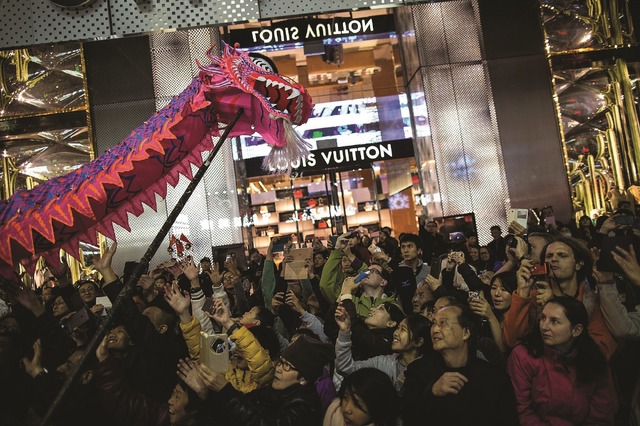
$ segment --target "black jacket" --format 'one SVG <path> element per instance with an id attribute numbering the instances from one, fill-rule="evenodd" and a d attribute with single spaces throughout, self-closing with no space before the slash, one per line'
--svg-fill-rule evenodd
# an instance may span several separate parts
<path id="1" fill-rule="evenodd" d="M 421 227 L 419 231 L 419 235 L 423 242 L 422 249 L 422 260 L 431 266 L 432 259 L 446 253 L 447 251 L 447 245 L 444 238 L 441 234 L 437 233 L 435 235 L 429 232 L 425 229 Z"/>
<path id="2" fill-rule="evenodd" d="M 276 391 L 270 386 L 258 389 L 245 395 L 236 390 L 228 383 L 219 393 L 213 396 L 216 406 L 216 419 L 219 415 L 224 418 L 223 424 L 227 426 L 316 426 L 321 424 L 322 416 L 320 400 L 313 385 L 293 385 L 281 391 Z"/>
<path id="3" fill-rule="evenodd" d="M 465 367 L 457 369 L 447 367 L 439 353 L 433 353 L 411 363 L 406 370 L 403 397 L 403 417 L 405 426 L 424 425 L 427 418 L 429 426 L 448 425 L 464 426 L 479 425 L 506 426 L 518 426 L 519 422 L 516 410 L 516 402 L 511 382 L 505 371 L 497 368 L 473 355 Z M 446 372 L 458 372 L 465 376 L 468 380 L 458 394 L 450 394 L 440 397 L 433 396 L 432 385 Z"/>

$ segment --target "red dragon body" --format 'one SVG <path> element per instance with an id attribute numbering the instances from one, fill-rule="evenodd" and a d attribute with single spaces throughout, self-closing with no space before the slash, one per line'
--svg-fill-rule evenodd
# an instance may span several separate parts
<path id="1" fill-rule="evenodd" d="M 19 261 L 31 270 L 41 255 L 51 264 L 56 264 L 60 249 L 77 256 L 80 241 L 97 244 L 97 232 L 115 240 L 113 224 L 129 229 L 127 214 L 141 215 L 144 203 L 155 209 L 156 194 L 165 198 L 168 184 L 175 186 L 181 173 L 191 179 L 191 164 L 202 165 L 202 152 L 212 148 L 212 137 L 220 135 L 220 124 L 229 123 L 240 108 L 245 111 L 229 136 L 250 135 L 257 131 L 273 148 L 266 165 L 280 163 L 283 158 L 291 160 L 305 153 L 307 146 L 291 127 L 306 122 L 312 111 L 311 97 L 302 86 L 254 65 L 247 54 L 225 44 L 222 57 L 209 55 L 212 65 L 200 66 L 201 70 L 185 90 L 117 145 L 96 159 L 68 174 L 50 180 L 28 191 L 22 191 L 0 202 L 0 276 L 8 276 Z"/>

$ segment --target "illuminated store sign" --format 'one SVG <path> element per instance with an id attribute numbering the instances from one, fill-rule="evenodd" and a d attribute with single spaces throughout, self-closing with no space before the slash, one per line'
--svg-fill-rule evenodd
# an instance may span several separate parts
<path id="1" fill-rule="evenodd" d="M 360 167 L 367 167 L 373 162 L 401 158 L 408 158 L 414 156 L 413 144 L 411 138 L 398 141 L 325 149 L 321 149 L 313 151 L 301 159 L 292 163 L 291 167 L 294 172 L 318 171 L 329 169 L 352 169 Z M 278 170 L 271 170 L 266 172 L 261 168 L 262 158 L 251 158 L 246 160 L 247 177 L 254 177 L 276 172 L 283 172 L 287 170 L 287 164 L 283 163 Z"/>
<path id="2" fill-rule="evenodd" d="M 356 18 L 310 19 L 301 19 L 284 21 L 260 28 L 253 28 L 230 31 L 230 42 L 235 43 L 240 43 L 241 47 L 248 47 L 267 44 L 279 44 L 292 43 L 331 38 L 343 37 L 390 32 L 394 31 L 393 15 L 381 15 L 372 17 Z"/>

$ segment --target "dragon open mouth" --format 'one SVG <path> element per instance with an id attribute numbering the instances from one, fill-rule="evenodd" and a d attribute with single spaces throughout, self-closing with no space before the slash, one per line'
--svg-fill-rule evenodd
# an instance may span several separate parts
<path id="1" fill-rule="evenodd" d="M 260 76 L 255 79 L 254 90 L 270 100 L 271 106 L 275 109 L 284 113 L 288 113 L 293 124 L 300 124 L 303 117 L 303 110 L 305 101 L 303 96 L 298 89 L 287 84 L 282 81 L 270 79 L 264 76 Z"/>

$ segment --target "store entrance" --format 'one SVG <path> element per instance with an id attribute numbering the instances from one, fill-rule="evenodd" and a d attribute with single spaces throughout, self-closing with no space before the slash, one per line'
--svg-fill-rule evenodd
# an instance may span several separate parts
<path id="1" fill-rule="evenodd" d="M 367 167 L 350 170 L 331 170 L 325 173 L 284 175 L 271 175 L 249 178 L 247 183 L 253 226 L 247 230 L 247 239 L 250 246 L 265 252 L 273 235 L 294 235 L 294 242 L 310 244 L 317 236 L 325 245 L 331 235 L 338 235 L 349 230 L 360 229 L 375 238 L 382 227 L 389 226 L 398 234 L 402 232 L 415 232 L 416 209 L 414 200 L 420 189 L 417 180 L 411 178 L 417 174 L 415 159 L 405 159 L 372 163 Z"/>

